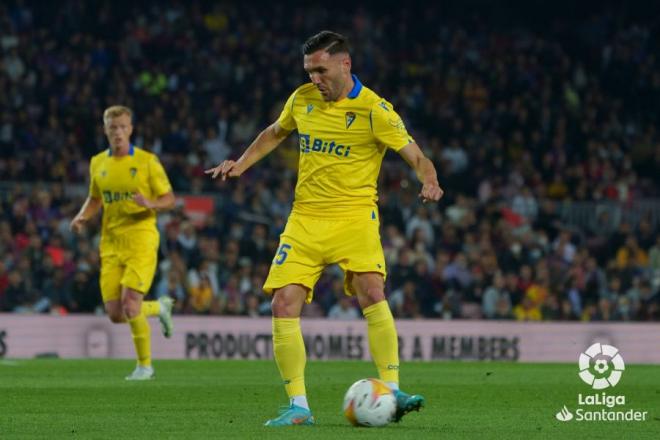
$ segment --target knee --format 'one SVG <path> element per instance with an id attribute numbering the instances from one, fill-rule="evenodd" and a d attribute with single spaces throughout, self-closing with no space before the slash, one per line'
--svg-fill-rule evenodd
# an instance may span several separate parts
<path id="1" fill-rule="evenodd" d="M 108 316 L 111 322 L 114 323 L 121 323 L 125 322 L 125 318 L 123 312 L 120 310 L 111 310 L 113 311 L 108 311 Z"/>
<path id="2" fill-rule="evenodd" d="M 123 313 L 127 319 L 131 319 L 137 317 L 140 312 L 140 303 L 129 298 L 124 298 L 122 301 L 122 309 Z"/>
<path id="3" fill-rule="evenodd" d="M 274 292 L 271 304 L 272 312 L 273 316 L 277 318 L 296 318 L 300 317 L 302 307 L 308 294 L 307 288 L 299 285 L 288 285 Z"/>
<path id="4" fill-rule="evenodd" d="M 378 303 L 385 300 L 385 295 L 383 289 L 376 287 L 370 287 L 364 292 L 358 295 L 358 301 L 362 309 L 364 309 L 370 306 Z"/>
<path id="5" fill-rule="evenodd" d="M 290 309 L 290 305 L 285 296 L 274 294 L 271 303 L 271 307 L 272 313 L 274 317 L 288 317 L 288 310 Z"/>
<path id="6" fill-rule="evenodd" d="M 271 303 L 272 315 L 277 318 L 296 318 L 300 316 L 300 312 L 302 304 L 297 304 L 299 303 L 288 296 L 283 294 L 275 294 L 273 298 Z"/>
<path id="7" fill-rule="evenodd" d="M 104 304 L 107 315 L 109 319 L 112 323 L 120 323 L 125 322 L 125 317 L 121 305 L 119 301 L 110 301 Z"/>
<path id="8" fill-rule="evenodd" d="M 367 289 L 367 293 L 366 291 L 367 296 L 374 304 L 379 302 L 385 300 L 385 295 L 383 289 L 377 287 L 374 287 Z"/>

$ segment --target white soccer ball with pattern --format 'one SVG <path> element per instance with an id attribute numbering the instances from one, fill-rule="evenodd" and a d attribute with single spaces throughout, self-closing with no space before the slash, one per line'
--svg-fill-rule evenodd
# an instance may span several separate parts
<path id="1" fill-rule="evenodd" d="M 377 379 L 370 378 L 360 380 L 354 383 L 347 392 L 344 398 L 343 408 L 344 414 L 349 421 L 356 426 L 377 427 L 384 426 L 392 421 L 396 412 L 396 399 L 392 391 L 385 382 Z"/>

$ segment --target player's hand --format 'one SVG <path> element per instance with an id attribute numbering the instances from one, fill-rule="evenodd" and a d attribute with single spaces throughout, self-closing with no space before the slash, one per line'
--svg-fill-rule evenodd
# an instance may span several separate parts
<path id="1" fill-rule="evenodd" d="M 432 183 L 427 183 L 423 184 L 419 197 L 421 198 L 423 203 L 430 202 L 435 202 L 439 201 L 442 196 L 443 196 L 444 192 L 437 182 Z"/>
<path id="2" fill-rule="evenodd" d="M 87 221 L 87 219 L 79 215 L 76 215 L 69 225 L 70 230 L 76 234 L 80 234 L 83 230 Z"/>
<path id="3" fill-rule="evenodd" d="M 219 165 L 213 168 L 205 170 L 205 174 L 211 174 L 211 178 L 215 179 L 219 174 L 224 182 L 227 177 L 232 178 L 238 177 L 243 173 L 237 161 L 230 160 L 225 160 Z"/>
<path id="4" fill-rule="evenodd" d="M 136 193 L 133 197 L 134 202 L 138 205 L 149 209 L 153 209 L 153 202 L 140 193 Z"/>

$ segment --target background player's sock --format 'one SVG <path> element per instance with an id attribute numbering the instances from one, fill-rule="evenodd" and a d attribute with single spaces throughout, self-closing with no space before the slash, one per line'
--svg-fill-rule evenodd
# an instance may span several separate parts
<path id="1" fill-rule="evenodd" d="M 128 320 L 131 330 L 139 366 L 150 367 L 151 365 L 150 328 L 146 316 L 141 312 L 137 317 Z"/>
<path id="2" fill-rule="evenodd" d="M 142 303 L 142 307 L 141 309 L 143 314 L 148 317 L 151 316 L 157 316 L 160 312 L 160 302 L 158 301 L 143 301 Z"/>
<path id="3" fill-rule="evenodd" d="M 371 355 L 376 365 L 380 379 L 386 382 L 399 383 L 399 370 L 398 343 L 397 334 L 392 315 L 387 301 L 384 300 L 363 309 L 363 313 L 367 321 L 369 345 Z"/>
<path id="4" fill-rule="evenodd" d="M 291 399 L 294 396 L 305 396 L 306 394 L 304 379 L 304 371 L 306 363 L 306 355 L 305 348 L 300 326 L 300 318 L 273 318 L 272 323 L 274 356 L 282 378 L 284 381 L 287 394 Z"/>
<path id="5" fill-rule="evenodd" d="M 309 405 L 307 399 L 305 395 L 300 395 L 302 396 L 292 396 L 290 400 L 290 403 L 297 406 L 310 410 Z"/>

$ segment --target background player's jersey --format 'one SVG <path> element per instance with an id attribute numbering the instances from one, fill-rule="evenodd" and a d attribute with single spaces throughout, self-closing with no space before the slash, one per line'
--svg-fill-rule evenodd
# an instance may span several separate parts
<path id="1" fill-rule="evenodd" d="M 156 155 L 131 145 L 129 154 L 121 157 L 113 157 L 110 148 L 94 156 L 91 161 L 90 168 L 90 181 L 89 196 L 103 200 L 103 206 L 102 235 L 113 234 L 113 235 L 142 230 L 156 231 L 156 210 L 147 209 L 136 204 L 132 197 L 138 192 L 152 200 L 173 190 L 161 164 Z"/>
<path id="2" fill-rule="evenodd" d="M 391 104 L 366 87 L 353 75 L 355 85 L 347 97 L 337 102 L 325 102 L 317 88 L 312 84 L 306 84 L 300 87 L 289 97 L 278 120 L 279 125 L 286 130 L 298 130 L 300 154 L 298 180 L 295 193 L 294 210 L 302 213 L 343 216 L 352 209 L 363 207 L 373 208 L 377 199 L 377 180 L 383 157 L 388 147 L 397 151 L 413 141 L 399 116 L 394 110 Z"/>

